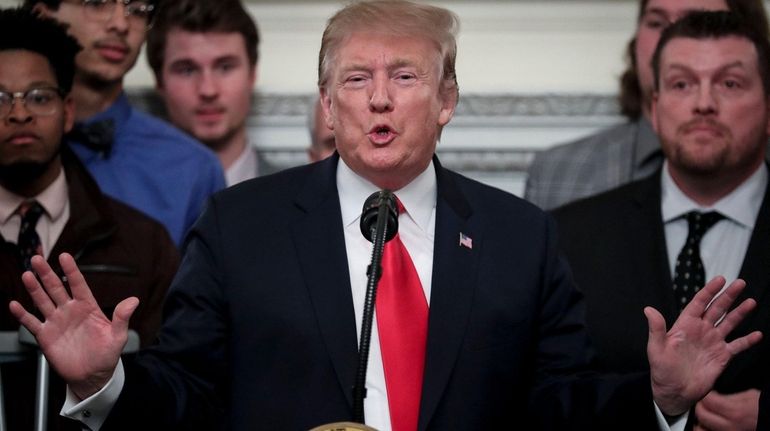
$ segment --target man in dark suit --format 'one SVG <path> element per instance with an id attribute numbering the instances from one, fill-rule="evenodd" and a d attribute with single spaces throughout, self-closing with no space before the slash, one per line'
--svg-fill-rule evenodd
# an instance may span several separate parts
<path id="1" fill-rule="evenodd" d="M 122 366 L 117 359 L 127 320 L 138 301 L 129 298 L 115 310 L 112 322 L 92 311 L 86 286 L 68 255 L 60 258 L 74 297 L 69 297 L 54 274 L 39 259 L 32 262 L 48 294 L 29 272 L 23 278 L 44 317 L 45 324 L 13 302 L 10 309 L 36 336 L 54 366 L 69 378 L 74 404 L 64 411 L 95 429 L 147 428 L 300 430 L 353 417 L 352 390 L 358 358 L 357 339 L 371 246 L 358 227 L 362 203 L 373 191 L 393 189 L 403 207 L 397 236 L 385 246 L 366 385 L 365 421 L 382 430 L 465 430 L 511 428 L 520 423 L 538 429 L 602 429 L 617 426 L 630 416 L 641 430 L 686 411 L 705 394 L 732 355 L 758 342 L 758 332 L 726 344 L 723 337 L 754 306 L 751 299 L 715 325 L 743 284 L 737 281 L 707 312 L 705 308 L 722 283 L 708 283 L 667 335 L 662 315 L 649 309 L 651 372 L 619 378 L 590 375 L 590 349 L 582 321 L 582 307 L 565 262 L 558 257 L 553 222 L 531 204 L 442 168 L 434 153 L 441 131 L 453 115 L 458 95 L 454 65 L 457 18 L 445 9 L 402 1 L 352 3 L 331 18 L 322 39 L 318 84 L 327 125 L 334 130 L 338 154 L 314 164 L 246 182 L 215 196 L 189 237 L 182 266 L 168 296 L 159 345 Z M 89 361 L 72 363 L 72 348 L 88 353 Z"/>
<path id="2" fill-rule="evenodd" d="M 573 269 L 577 284 L 587 298 L 587 326 L 597 347 L 600 364 L 608 371 L 630 372 L 647 369 L 647 325 L 640 310 L 647 305 L 662 311 L 668 322 L 673 322 L 692 292 L 688 279 L 724 275 L 728 280 L 740 277 L 749 284 L 742 296 L 757 298 L 760 310 L 738 327 L 731 337 L 770 328 L 770 275 L 767 270 L 770 259 L 770 202 L 767 196 L 766 144 L 770 127 L 770 76 L 766 62 L 770 53 L 766 35 L 749 29 L 744 22 L 728 12 L 700 12 L 688 16 L 665 31 L 654 57 L 656 89 L 652 107 L 654 127 L 661 139 L 666 161 L 656 175 L 555 211 L 564 250 Z M 759 389 L 770 380 L 770 344 L 762 343 L 739 355 L 721 376 L 714 389 L 694 410 L 698 429 L 719 430 L 754 430 L 757 420 Z M 708 218 L 711 211 L 716 211 L 711 228 L 699 228 Z"/>

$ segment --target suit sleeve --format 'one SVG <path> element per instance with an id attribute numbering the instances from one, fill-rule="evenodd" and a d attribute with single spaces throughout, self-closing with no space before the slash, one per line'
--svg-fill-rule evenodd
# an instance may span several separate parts
<path id="1" fill-rule="evenodd" d="M 584 302 L 581 294 L 576 290 L 567 261 L 557 252 L 557 243 L 553 220 L 549 218 L 546 229 L 547 246 L 545 250 L 541 290 L 536 367 L 536 380 L 529 409 L 532 413 L 538 429 L 566 430 L 599 429 L 649 430 L 657 428 L 648 373 L 629 375 L 603 375 L 593 371 L 593 351 L 585 326 Z"/>
<path id="2" fill-rule="evenodd" d="M 160 332 L 158 345 L 133 356 L 124 359 L 126 382 L 121 395 L 102 429 L 107 430 L 159 429 L 219 429 L 223 422 L 223 395 L 225 391 L 227 368 L 227 304 L 223 294 L 223 275 L 221 263 L 217 259 L 221 254 L 216 205 L 213 200 L 191 231 L 180 268 L 169 290 L 164 307 L 164 322 Z"/>

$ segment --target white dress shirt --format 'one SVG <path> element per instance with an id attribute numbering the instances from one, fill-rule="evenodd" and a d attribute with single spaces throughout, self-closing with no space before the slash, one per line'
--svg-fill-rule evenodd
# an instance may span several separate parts
<path id="1" fill-rule="evenodd" d="M 763 163 L 757 171 L 733 191 L 709 207 L 700 206 L 684 194 L 670 176 L 667 161 L 661 175 L 662 196 L 661 205 L 669 264 L 672 278 L 677 257 L 686 240 L 688 233 L 688 224 L 684 214 L 695 210 L 703 212 L 716 211 L 725 217 L 708 230 L 703 236 L 700 246 L 700 250 L 707 281 L 718 275 L 724 276 L 728 284 L 738 277 L 766 190 L 768 179 L 768 168 Z"/>
<path id="2" fill-rule="evenodd" d="M 69 218 L 70 210 L 68 195 L 68 188 L 63 168 L 54 181 L 38 195 L 30 199 L 18 195 L 0 186 L 0 233 L 7 242 L 17 244 L 21 221 L 21 217 L 17 211 L 20 204 L 28 200 L 35 200 L 43 207 L 44 212 L 37 223 L 35 229 L 40 238 L 43 255 L 47 260 L 53 247 L 56 243 Z"/>
<path id="3" fill-rule="evenodd" d="M 228 169 L 225 170 L 225 174 L 226 184 L 228 187 L 246 180 L 258 177 L 258 164 L 256 150 L 247 143 L 247 144 L 243 151 Z"/>
<path id="4" fill-rule="evenodd" d="M 399 217 L 399 235 L 415 266 L 428 304 L 430 304 L 437 187 L 435 170 L 431 161 L 427 169 L 408 185 L 395 193 L 407 211 Z M 381 189 L 357 175 L 340 159 L 337 171 L 337 181 L 342 217 L 356 322 L 357 333 L 360 340 L 360 335 L 367 283 L 366 269 L 371 259 L 373 245 L 362 234 L 360 228 L 360 218 L 365 200 L 373 193 Z M 367 425 L 371 426 L 381 431 L 390 431 L 391 427 L 384 373 L 375 314 L 372 333 L 366 381 L 367 395 L 364 404 L 364 412 Z"/>

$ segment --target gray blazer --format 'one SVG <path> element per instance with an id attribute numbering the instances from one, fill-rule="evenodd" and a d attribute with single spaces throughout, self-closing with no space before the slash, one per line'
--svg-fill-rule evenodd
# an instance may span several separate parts
<path id="1" fill-rule="evenodd" d="M 633 122 L 628 122 L 606 129 L 577 141 L 557 146 L 537 154 L 529 169 L 524 198 L 544 209 L 551 209 L 581 198 L 597 194 L 637 179 L 643 178 L 653 173 L 662 163 L 663 158 L 658 139 L 648 121 L 643 119 Z"/>

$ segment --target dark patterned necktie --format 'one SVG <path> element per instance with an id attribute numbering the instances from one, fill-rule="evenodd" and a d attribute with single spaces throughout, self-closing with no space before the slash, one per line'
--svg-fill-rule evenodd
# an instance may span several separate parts
<path id="1" fill-rule="evenodd" d="M 700 253 L 700 243 L 704 234 L 716 223 L 725 217 L 716 212 L 703 213 L 696 211 L 685 214 L 688 224 L 688 235 L 685 243 L 677 258 L 673 284 L 674 292 L 677 303 L 681 311 L 705 283 L 705 272 Z"/>
<path id="2" fill-rule="evenodd" d="M 114 120 L 110 119 L 96 121 L 88 124 L 78 123 L 73 128 L 67 135 L 67 139 L 77 142 L 98 153 L 101 157 L 105 158 L 109 157 L 112 149 L 114 137 Z"/>
<path id="3" fill-rule="evenodd" d="M 30 262 L 31 257 L 38 254 L 42 254 L 42 248 L 40 238 L 36 231 L 36 227 L 37 223 L 44 211 L 43 207 L 36 201 L 26 201 L 21 204 L 17 210 L 21 217 L 21 224 L 17 244 L 19 248 L 23 269 L 27 270 L 31 269 Z"/>

